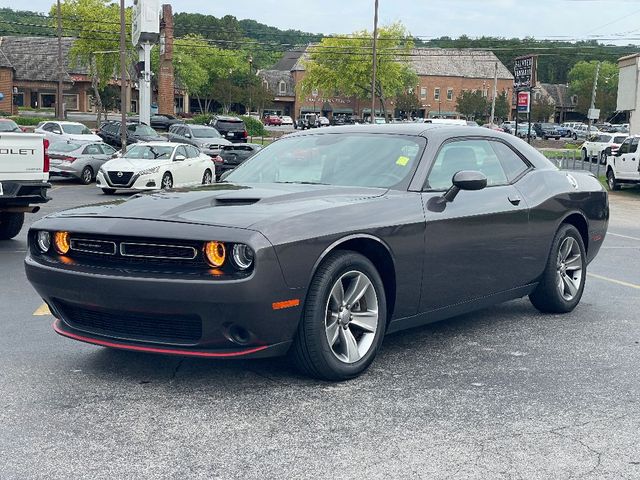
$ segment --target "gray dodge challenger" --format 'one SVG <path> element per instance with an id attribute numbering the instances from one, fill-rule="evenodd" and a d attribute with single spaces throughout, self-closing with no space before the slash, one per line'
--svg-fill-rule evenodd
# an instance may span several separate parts
<path id="1" fill-rule="evenodd" d="M 591 173 L 561 171 L 525 142 L 507 134 L 471 127 L 419 124 L 334 127 L 290 135 L 265 148 L 217 184 L 198 188 L 136 195 L 128 199 L 56 213 L 35 223 L 29 233 L 29 253 L 25 261 L 28 278 L 55 315 L 54 330 L 65 337 L 101 346 L 145 352 L 216 358 L 253 358 L 287 354 L 307 374 L 327 380 L 345 380 L 361 373 L 373 362 L 385 335 L 526 296 L 540 312 L 569 313 L 580 303 L 588 266 L 600 249 L 607 230 L 609 214 L 607 193 Z"/>

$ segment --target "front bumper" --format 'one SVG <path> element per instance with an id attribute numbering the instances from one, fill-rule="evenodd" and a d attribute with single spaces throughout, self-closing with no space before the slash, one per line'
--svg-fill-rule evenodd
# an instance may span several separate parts
<path id="1" fill-rule="evenodd" d="M 125 185 L 113 184 L 103 172 L 99 171 L 96 177 L 96 186 L 99 188 L 105 188 L 121 190 L 137 190 L 141 191 L 148 190 L 155 190 L 160 189 L 161 185 L 160 180 L 157 173 L 153 174 L 142 175 L 134 174 L 129 182 Z"/>
<path id="2" fill-rule="evenodd" d="M 235 240 L 251 244 L 256 251 L 255 270 L 247 278 L 219 279 L 212 275 L 185 277 L 160 273 L 132 272 L 129 267 L 97 268 L 64 262 L 48 262 L 31 253 L 24 261 L 27 277 L 57 318 L 53 328 L 60 334 L 79 341 L 111 347 L 153 353 L 224 358 L 277 356 L 287 352 L 298 325 L 305 292 L 287 287 L 273 248 L 264 237 L 256 232 L 243 231 L 246 237 Z M 100 220 L 107 229 L 117 223 L 131 230 L 153 227 L 147 221 L 145 226 L 135 226 L 135 221 Z M 185 225 L 176 225 L 175 237 L 184 236 Z M 225 242 L 230 228 L 216 237 Z M 292 301 L 289 308 L 282 307 L 281 302 Z M 54 229 L 59 227 L 52 225 L 43 228 Z M 39 221 L 34 228 L 42 228 Z"/>

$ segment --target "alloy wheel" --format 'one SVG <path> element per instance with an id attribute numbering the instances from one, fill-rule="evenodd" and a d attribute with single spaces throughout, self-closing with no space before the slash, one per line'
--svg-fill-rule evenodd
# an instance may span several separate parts
<path id="1" fill-rule="evenodd" d="M 162 189 L 171 189 L 173 186 L 173 181 L 171 175 L 167 174 L 165 174 L 162 179 L 162 181 L 161 185 Z"/>
<path id="2" fill-rule="evenodd" d="M 85 184 L 90 184 L 93 178 L 93 173 L 91 169 L 87 167 L 82 172 L 82 182 Z"/>
<path id="3" fill-rule="evenodd" d="M 583 261 L 581 249 L 577 241 L 572 237 L 568 236 L 562 242 L 558 252 L 557 269 L 557 286 L 562 297 L 567 301 L 572 301 L 579 292 L 582 280 L 583 270 Z"/>
<path id="4" fill-rule="evenodd" d="M 352 364 L 363 358 L 372 347 L 378 327 L 379 313 L 379 304 L 374 285 L 364 273 L 357 271 L 351 271 L 342 275 L 334 284 L 330 292 L 326 308 L 325 327 L 327 340 L 331 350 L 337 359 L 345 363 Z"/>

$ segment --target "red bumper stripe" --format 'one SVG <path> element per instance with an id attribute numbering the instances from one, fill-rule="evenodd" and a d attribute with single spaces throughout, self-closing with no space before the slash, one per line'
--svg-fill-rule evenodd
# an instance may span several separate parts
<path id="1" fill-rule="evenodd" d="M 198 357 L 221 358 L 239 357 L 259 352 L 268 348 L 268 346 L 262 346 L 239 351 L 227 352 L 222 353 L 184 350 L 170 349 L 131 345 L 95 339 L 64 331 L 60 326 L 60 320 L 56 320 L 53 324 L 53 328 L 56 333 L 69 338 L 87 343 L 108 347 L 141 352 L 155 353 L 176 355 Z"/>

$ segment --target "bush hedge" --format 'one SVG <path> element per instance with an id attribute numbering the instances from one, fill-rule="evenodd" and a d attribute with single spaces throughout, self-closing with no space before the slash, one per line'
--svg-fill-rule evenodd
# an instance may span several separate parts
<path id="1" fill-rule="evenodd" d="M 9 118 L 15 121 L 18 125 L 23 126 L 35 126 L 44 121 L 53 120 L 52 118 L 37 117 L 13 116 L 9 117 Z"/>
<path id="2" fill-rule="evenodd" d="M 244 116 L 239 117 L 244 121 L 247 128 L 248 134 L 250 136 L 263 136 L 267 135 L 267 133 L 262 122 L 252 117 Z"/>

